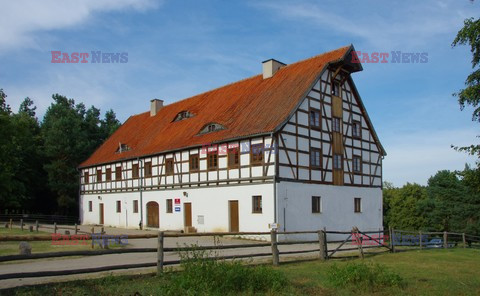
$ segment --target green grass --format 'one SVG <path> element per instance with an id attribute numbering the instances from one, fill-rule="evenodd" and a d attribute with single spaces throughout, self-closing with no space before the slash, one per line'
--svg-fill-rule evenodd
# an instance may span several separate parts
<path id="1" fill-rule="evenodd" d="M 369 295 L 480 295 L 480 251 L 469 249 L 453 249 L 447 250 L 439 249 L 377 255 L 367 258 L 363 262 L 368 266 L 377 266 L 388 269 L 387 273 L 397 275 L 401 279 L 402 285 L 391 285 L 380 282 L 374 290 L 368 289 L 345 280 L 345 285 L 332 283 L 331 274 L 336 270 L 349 270 L 352 265 L 362 265 L 362 261 L 358 259 L 352 260 L 331 260 L 324 263 L 317 261 L 311 261 L 299 263 L 286 263 L 277 268 L 269 268 L 259 266 L 243 267 L 232 275 L 228 274 L 229 270 L 234 270 L 240 267 L 226 268 L 221 275 L 213 273 L 214 279 L 203 278 L 205 282 L 193 289 L 187 285 L 176 295 L 218 295 L 213 289 L 209 294 L 202 290 L 202 285 L 212 285 L 216 281 L 231 281 L 236 278 L 234 274 L 240 274 L 243 281 L 249 272 L 268 279 L 275 279 L 270 283 L 282 283 L 281 289 L 276 288 L 259 290 L 249 289 L 253 283 L 243 282 L 248 288 L 241 291 L 223 292 L 219 295 Z M 3 295 L 133 295 L 137 292 L 143 295 L 158 295 L 165 294 L 165 287 L 172 287 L 177 289 L 176 285 L 185 282 L 175 277 L 181 277 L 182 272 L 171 272 L 164 276 L 158 277 L 152 275 L 134 276 L 110 276 L 103 278 L 60 283 L 31 287 L 24 287 L 0 292 Z M 282 278 L 289 279 L 285 283 Z M 192 278 L 193 283 L 198 279 Z"/>
<path id="2" fill-rule="evenodd" d="M 29 241 L 29 243 L 32 248 L 32 253 L 62 252 L 68 251 L 91 250 L 91 240 L 87 240 L 85 245 L 52 245 L 52 241 Z M 0 256 L 13 255 L 19 254 L 19 245 L 20 241 L 0 241 Z M 49 235 L 50 233 L 41 231 L 37 232 L 29 232 L 27 229 L 22 232 L 20 228 L 11 228 L 13 229 L 0 228 L 0 235 L 26 235 L 24 236 L 39 234 L 45 235 Z M 116 248 L 123 247 L 125 246 L 111 245 L 110 248 Z M 97 243 L 94 249 L 100 249 Z M 10 264 L 15 262 L 8 262 L 5 264 Z"/>

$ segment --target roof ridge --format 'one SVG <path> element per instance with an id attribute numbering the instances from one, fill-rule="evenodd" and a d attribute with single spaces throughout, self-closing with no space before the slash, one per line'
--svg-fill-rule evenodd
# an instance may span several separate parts
<path id="1" fill-rule="evenodd" d="M 262 73 L 231 82 L 221 86 L 196 94 L 186 98 L 181 99 L 166 105 L 164 107 L 170 106 L 190 99 L 218 90 L 223 88 L 229 86 L 251 79 L 255 78 L 258 76 L 262 76 Z M 345 46 L 332 50 L 321 53 L 306 59 L 300 60 L 290 64 L 286 64 L 285 66 L 280 68 L 286 68 L 290 66 L 294 65 L 314 59 L 326 54 L 336 51 L 351 47 L 353 45 L 349 45 Z M 138 114 L 137 115 L 140 115 L 147 112 L 143 112 Z"/>

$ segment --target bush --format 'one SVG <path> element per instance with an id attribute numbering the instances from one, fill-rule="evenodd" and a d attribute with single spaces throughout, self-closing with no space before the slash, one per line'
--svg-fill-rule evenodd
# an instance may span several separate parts
<path id="1" fill-rule="evenodd" d="M 194 250 L 180 253 L 183 271 L 175 273 L 169 273 L 165 274 L 169 284 L 165 288 L 163 292 L 168 295 L 223 295 L 243 293 L 250 294 L 273 292 L 279 292 L 285 287 L 289 285 L 286 277 L 279 271 L 267 266 L 247 266 L 237 261 L 230 261 L 220 260 L 214 257 L 210 258 L 210 253 L 204 251 Z"/>
<path id="2" fill-rule="evenodd" d="M 361 263 L 350 262 L 343 266 L 339 266 L 335 264 L 331 266 L 328 272 L 328 279 L 331 284 L 336 287 L 354 286 L 354 288 L 361 290 L 376 290 L 382 287 L 399 287 L 403 286 L 404 281 L 401 276 L 382 265 L 378 264 L 361 262 Z"/>

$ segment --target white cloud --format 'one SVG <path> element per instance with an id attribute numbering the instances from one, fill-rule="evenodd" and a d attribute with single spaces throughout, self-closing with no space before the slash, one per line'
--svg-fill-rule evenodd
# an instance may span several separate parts
<path id="1" fill-rule="evenodd" d="M 255 6 L 267 12 L 272 12 L 271 16 L 304 23 L 317 28 L 322 28 L 326 31 L 331 31 L 340 33 L 344 36 L 356 37 L 366 41 L 368 45 L 383 49 L 401 48 L 405 50 L 427 45 L 440 34 L 450 34 L 457 31 L 462 24 L 464 19 L 472 15 L 471 7 L 464 7 L 474 5 L 469 3 L 457 3 L 460 1 L 445 1 L 440 3 L 436 0 L 424 1 L 412 1 L 390 2 L 368 1 L 351 1 L 338 6 L 338 2 L 324 1 L 310 1 L 306 0 L 293 2 L 275 1 L 255 3 Z"/>
<path id="2" fill-rule="evenodd" d="M 440 170 L 459 170 L 463 169 L 466 163 L 474 164 L 477 159 L 464 153 L 458 152 L 451 148 L 452 144 L 460 146 L 464 146 L 469 145 L 477 141 L 477 131 L 470 129 L 451 130 L 424 131 L 402 134 L 397 134 L 393 137 L 383 139 L 383 143 L 388 153 L 384 160 L 384 181 L 392 182 L 397 186 L 401 186 L 407 182 L 423 184 L 427 183 L 429 177 L 433 175 Z"/>
<path id="3" fill-rule="evenodd" d="M 0 53 L 13 49 L 34 48 L 40 48 L 40 40 L 37 38 L 36 33 L 67 28 L 83 24 L 95 13 L 131 9 L 141 11 L 158 6 L 160 2 L 153 0 L 86 0 L 82 1 L 64 0 L 46 0 L 42 1 L 30 0 L 17 0 L 13 1 L 2 1 L 0 4 L 1 17 L 0 18 Z"/>

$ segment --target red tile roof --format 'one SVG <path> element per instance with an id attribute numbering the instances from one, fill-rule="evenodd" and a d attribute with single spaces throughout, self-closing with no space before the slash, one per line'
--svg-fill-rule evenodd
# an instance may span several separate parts
<path id="1" fill-rule="evenodd" d="M 261 74 L 164 106 L 155 116 L 151 117 L 149 112 L 132 116 L 83 163 L 80 167 L 87 167 L 95 164 L 106 163 L 189 147 L 241 137 L 272 132 L 286 120 L 288 116 L 302 99 L 328 63 L 342 60 L 353 46 L 347 46 L 283 67 L 272 78 L 264 79 Z M 207 124 L 213 122 L 221 124 L 227 128 L 221 131 L 198 135 L 199 131 Z M 181 121 L 171 122 L 180 111 L 189 111 L 196 116 Z M 132 149 L 126 152 L 116 153 L 120 143 L 126 144 Z"/>

